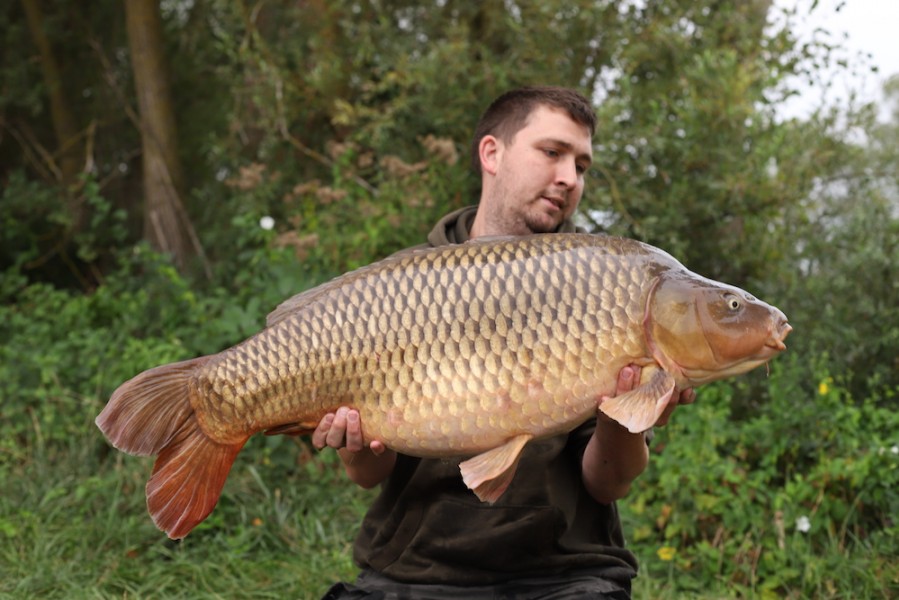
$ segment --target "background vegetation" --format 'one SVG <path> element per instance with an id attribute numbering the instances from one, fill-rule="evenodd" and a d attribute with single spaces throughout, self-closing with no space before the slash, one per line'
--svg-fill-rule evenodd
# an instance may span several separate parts
<path id="1" fill-rule="evenodd" d="M 531 0 L 481 2 L 176 0 L 78 3 L 23 0 L 0 8 L 0 393 L 0 597 L 319 597 L 333 580 L 354 576 L 349 547 L 370 495 L 345 483 L 331 454 L 313 456 L 303 439 L 255 439 L 241 455 L 214 515 L 182 543 L 167 542 L 146 516 L 142 491 L 151 463 L 111 451 L 92 422 L 115 386 L 148 366 L 220 350 L 257 331 L 277 302 L 327 278 L 421 240 L 436 217 L 474 200 L 477 183 L 467 168 L 467 144 L 476 117 L 491 99 L 510 86 L 540 82 L 578 87 L 596 98 L 601 124 L 582 217 L 586 223 L 665 247 L 694 270 L 747 288 L 784 309 L 795 328 L 788 353 L 763 372 L 702 388 L 696 405 L 680 410 L 656 438 L 651 467 L 621 504 L 629 541 L 642 562 L 636 597 L 890 598 L 899 594 L 899 303 L 899 82 L 887 87 L 893 118 L 880 123 L 872 106 L 823 107 L 806 119 L 782 119 L 777 111 L 803 78 L 818 79 L 829 64 L 857 71 L 867 67 L 830 41 L 800 45 L 790 28 L 804 14 L 776 12 L 767 0 L 740 2 L 657 0 L 638 2 Z"/>

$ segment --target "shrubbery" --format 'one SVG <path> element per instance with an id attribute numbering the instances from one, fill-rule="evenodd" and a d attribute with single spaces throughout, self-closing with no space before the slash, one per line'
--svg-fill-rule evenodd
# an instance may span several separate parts
<path id="1" fill-rule="evenodd" d="M 755 403 L 753 413 L 737 419 L 732 406 L 744 382 L 740 380 L 720 382 L 700 389 L 696 405 L 676 412 L 672 423 L 657 432 L 651 466 L 622 505 L 632 537 L 650 577 L 666 582 L 671 590 L 707 591 L 711 582 L 741 597 L 769 594 L 775 597 L 886 597 L 899 583 L 899 572 L 894 559 L 899 553 L 899 436 L 899 416 L 894 409 L 896 390 L 886 392 L 886 397 L 852 398 L 827 370 L 826 361 L 812 359 L 812 366 L 795 355 L 776 360 L 764 385 L 766 400 Z"/>
<path id="2" fill-rule="evenodd" d="M 341 476 L 330 454 L 313 459 L 306 444 L 285 438 L 255 438 L 238 460 L 219 508 L 187 541 L 176 547 L 166 544 L 145 513 L 142 488 L 150 462 L 112 453 L 91 422 L 115 385 L 149 366 L 214 351 L 242 339 L 262 327 L 262 316 L 290 291 L 309 284 L 291 252 L 273 246 L 274 234 L 260 229 L 254 217 L 235 225 L 239 259 L 227 272 L 243 274 L 233 290 L 215 282 L 202 289 L 188 283 L 165 260 L 139 245 L 92 294 L 73 293 L 44 284 L 24 285 L 1 307 L 0 385 L 3 390 L 0 485 L 11 491 L 0 504 L 0 532 L 8 548 L 0 592 L 61 592 L 86 586 L 103 595 L 138 591 L 174 563 L 193 577 L 202 575 L 206 592 L 225 594 L 244 577 L 238 556 L 258 561 L 252 578 L 269 578 L 280 592 L 320 594 L 329 580 L 352 575 L 348 548 L 369 494 L 354 489 Z M 627 535 L 643 566 L 638 586 L 648 596 L 701 595 L 819 597 L 887 597 L 899 583 L 896 515 L 899 511 L 899 417 L 894 409 L 896 389 L 874 383 L 870 397 L 851 397 L 827 357 L 789 354 L 775 360 L 766 379 L 763 371 L 701 388 L 696 404 L 679 410 L 670 425 L 657 431 L 651 467 L 621 504 Z M 110 565 L 104 577 L 58 569 L 62 560 Z M 20 577 L 34 565 L 59 573 L 53 583 Z M 221 580 L 207 578 L 214 569 L 222 569 Z"/>
<path id="3" fill-rule="evenodd" d="M 479 112 L 501 91 L 522 84 L 569 84 L 601 98 L 595 155 L 581 215 L 607 228 L 663 247 L 696 271 L 743 287 L 784 309 L 794 327 L 788 354 L 775 360 L 767 379 L 760 373 L 707 387 L 657 435 L 651 467 L 622 504 L 628 534 L 643 564 L 639 596 L 892 597 L 897 592 L 897 391 L 899 387 L 898 111 L 890 123 L 877 123 L 873 107 L 821 110 L 805 120 L 782 120 L 776 109 L 795 91 L 791 76 L 819 77 L 820 66 L 843 58 L 837 45 L 797 42 L 790 22 L 805 16 L 789 10 L 778 20 L 770 2 L 514 3 L 280 3 L 162 3 L 186 182 L 183 200 L 206 254 L 182 273 L 141 243 L 140 132 L 129 116 L 131 74 L 120 3 L 100 2 L 89 12 L 67 0 L 45 5 L 47 33 L 64 65 L 62 83 L 78 125 L 82 174 L 64 186 L 54 174 L 59 155 L 37 57 L 19 4 L 0 14 L 5 49 L 0 94 L 0 230 L 0 596 L 197 596 L 318 597 L 328 581 L 352 574 L 348 545 L 368 496 L 345 482 L 329 455 L 312 460 L 307 445 L 282 438 L 255 438 L 239 458 L 219 508 L 184 544 L 168 544 L 146 517 L 142 488 L 151 464 L 110 451 L 92 421 L 116 385 L 150 366 L 223 349 L 259 330 L 277 303 L 332 276 L 421 241 L 438 216 L 475 200 L 477 183 L 466 167 L 467 141 Z M 887 98 L 899 100 L 899 80 L 893 80 Z"/>

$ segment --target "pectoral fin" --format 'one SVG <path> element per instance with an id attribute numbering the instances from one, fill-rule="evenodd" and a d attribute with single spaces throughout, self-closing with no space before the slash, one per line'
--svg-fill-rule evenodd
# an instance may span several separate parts
<path id="1" fill-rule="evenodd" d="M 522 450 L 527 442 L 534 437 L 529 434 L 522 434 L 510 439 L 502 445 L 487 451 L 461 463 L 460 468 L 464 483 L 484 502 L 493 503 L 503 494 L 513 479 Z"/>
<path id="2" fill-rule="evenodd" d="M 645 377 L 641 379 L 641 385 L 627 393 L 610 398 L 604 398 L 598 409 L 633 433 L 642 432 L 652 427 L 662 415 L 672 395 L 675 391 L 675 380 L 670 374 L 660 368 L 650 374 L 648 381 L 642 382 Z"/>

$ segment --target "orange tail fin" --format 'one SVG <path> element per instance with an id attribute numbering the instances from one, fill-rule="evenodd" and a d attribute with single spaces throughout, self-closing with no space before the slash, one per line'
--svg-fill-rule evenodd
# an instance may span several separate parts
<path id="1" fill-rule="evenodd" d="M 233 462 L 247 439 L 231 444 L 220 444 L 209 438 L 198 425 L 190 400 L 190 378 L 196 368 L 209 358 L 200 358 L 162 366 L 143 372 L 120 386 L 96 420 L 96 424 L 116 448 L 137 455 L 159 455 L 146 488 L 148 509 L 155 524 L 173 539 L 183 538 L 212 511 L 217 502 Z"/>

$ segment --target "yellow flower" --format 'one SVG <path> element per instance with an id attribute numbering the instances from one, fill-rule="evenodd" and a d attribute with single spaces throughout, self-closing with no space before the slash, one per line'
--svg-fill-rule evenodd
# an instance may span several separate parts
<path id="1" fill-rule="evenodd" d="M 251 522 L 253 526 L 258 527 L 263 525 L 263 523 L 262 519 L 257 517 L 258 518 L 254 518 Z"/>
<path id="2" fill-rule="evenodd" d="M 668 546 L 663 546 L 657 550 L 657 554 L 659 558 L 663 561 L 672 561 L 676 553 L 676 548 Z"/>
<path id="3" fill-rule="evenodd" d="M 819 395 L 826 395 L 829 391 L 829 386 L 827 382 L 826 381 L 822 381 L 819 385 L 818 389 Z"/>

